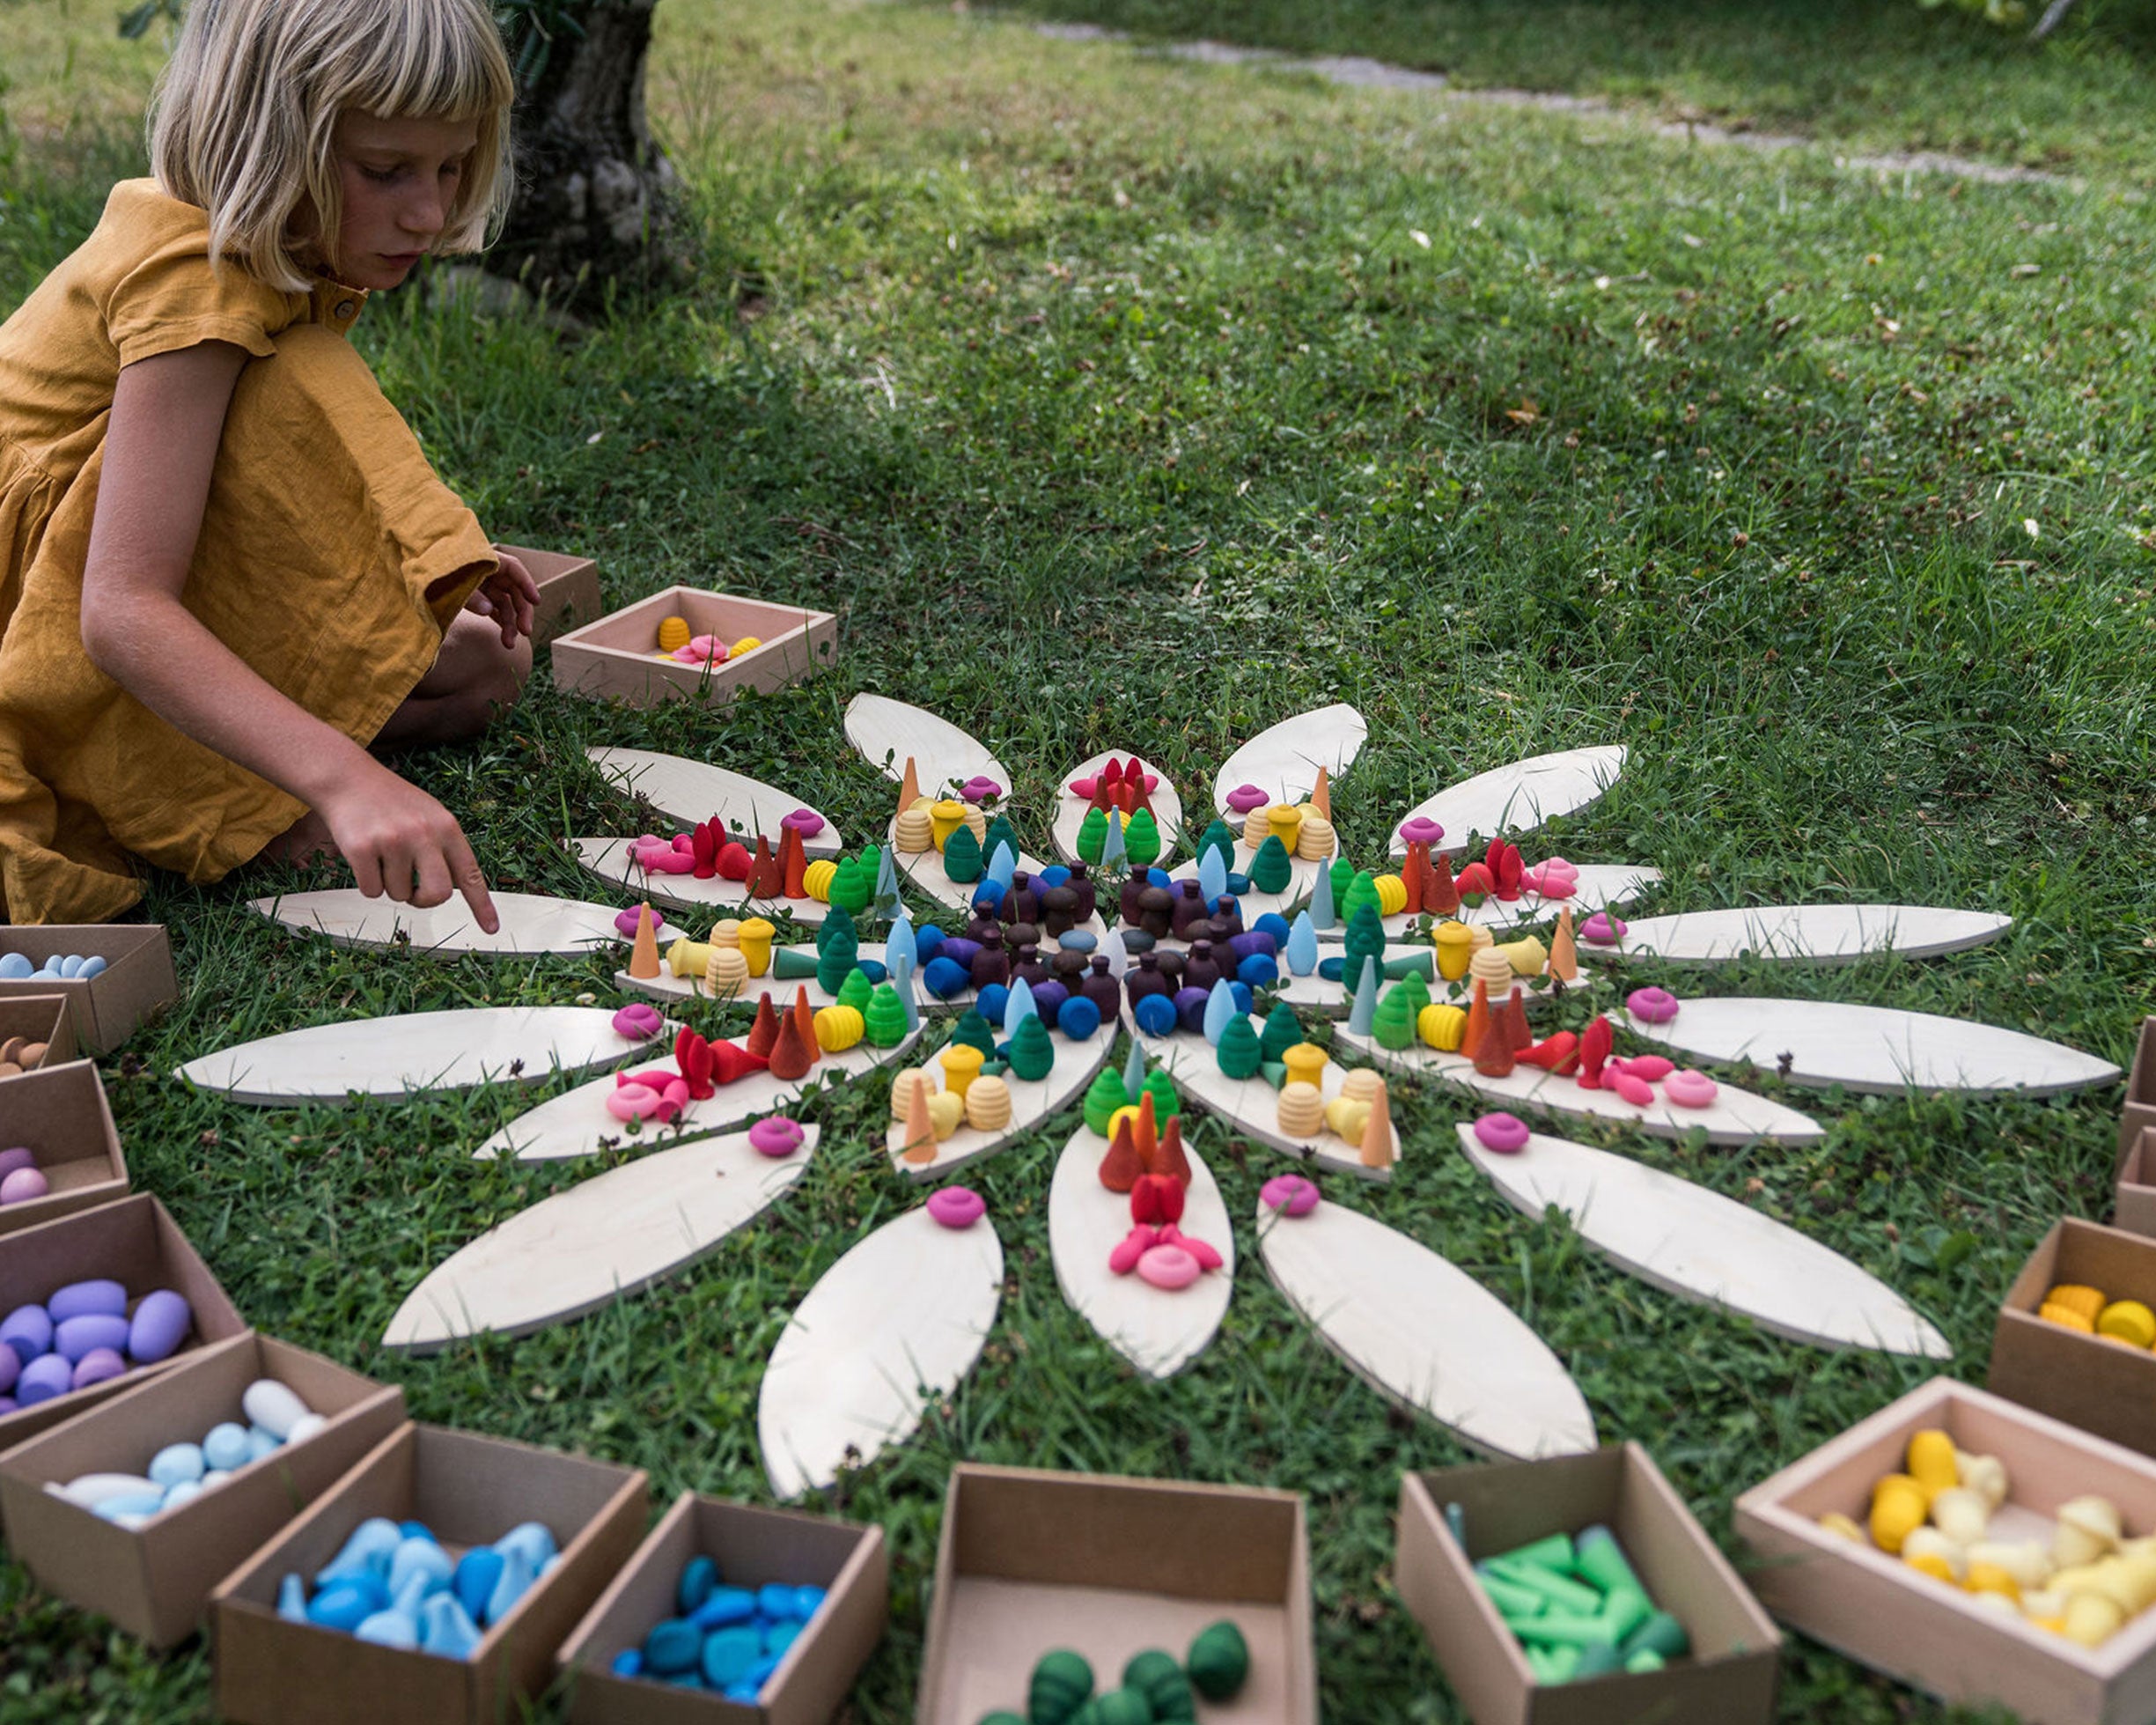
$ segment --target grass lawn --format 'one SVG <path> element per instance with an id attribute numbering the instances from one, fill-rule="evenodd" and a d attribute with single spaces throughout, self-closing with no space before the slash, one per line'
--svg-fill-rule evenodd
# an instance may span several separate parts
<path id="1" fill-rule="evenodd" d="M 2155 222 L 2123 158 L 2149 158 L 2146 114 L 2114 101 L 2081 185 L 1995 187 L 1839 172 L 1828 153 L 1685 148 L 1615 122 L 1462 107 L 1043 40 L 1017 23 L 923 6 L 667 3 L 651 98 L 685 174 L 703 269 L 692 293 L 602 321 L 578 340 L 413 291 L 373 304 L 357 338 L 447 474 L 501 537 L 597 557 L 614 602 L 681 579 L 843 611 L 836 674 L 723 714 L 612 712 L 559 697 L 544 677 L 485 745 L 416 760 L 412 772 L 464 817 L 497 886 L 585 895 L 560 839 L 635 818 L 581 768 L 586 741 L 703 753 L 788 786 L 857 833 L 881 825 L 889 788 L 844 746 L 838 717 L 858 688 L 917 699 L 989 739 L 1019 773 L 1024 829 L 1044 844 L 1050 775 L 1102 747 L 1139 747 L 1196 793 L 1234 742 L 1305 705 L 1356 701 L 1372 740 L 1335 800 L 1349 854 L 1372 862 L 1398 815 L 1440 784 L 1535 750 L 1620 739 L 1634 754 L 1617 792 L 1534 847 L 1663 868 L 1667 910 L 1843 896 L 1996 908 L 2018 918 L 2001 943 L 1938 962 L 1661 979 L 1693 992 L 1784 992 L 1967 1014 L 2129 1058 L 2155 948 L 2148 602 L 2156 559 L 2145 278 Z M 166 1074 L 193 1053 L 280 1028 L 359 1014 L 604 992 L 602 962 L 439 964 L 293 940 L 243 911 L 243 897 L 302 877 L 262 872 L 209 892 L 158 883 L 186 998 L 106 1069 L 138 1185 L 164 1198 L 254 1324 L 404 1385 L 416 1416 L 637 1463 L 658 1490 L 764 1495 L 753 1419 L 762 1367 L 791 1308 L 847 1247 L 912 1202 L 873 1146 L 887 1087 L 872 1080 L 820 1104 L 827 1148 L 789 1199 L 687 1276 L 538 1338 L 405 1362 L 374 1348 L 402 1294 L 453 1248 L 591 1169 L 472 1162 L 504 1099 L 263 1113 L 194 1097 Z M 947 1409 L 824 1505 L 881 1522 L 895 1544 L 894 1625 L 853 1702 L 862 1722 L 909 1718 L 944 1476 L 961 1458 L 1281 1485 L 1308 1493 L 1327 1714 L 1354 1722 L 1460 1720 L 1388 1578 L 1398 1475 L 1463 1453 L 1357 1383 L 1247 1263 L 1222 1337 L 1172 1386 L 1138 1382 L 1063 1302 L 1049 1261 L 1044 1196 L 1066 1121 L 979 1168 L 1012 1272 L 987 1355 Z M 1719 1537 L 1734 1493 L 1928 1375 L 1916 1362 L 1805 1349 L 1652 1291 L 1501 1203 L 1450 1148 L 1461 1104 L 1430 1093 L 1395 1104 L 1409 1154 L 1389 1189 L 1340 1195 L 1439 1249 L 1520 1310 L 1571 1367 L 1607 1437 L 1642 1438 Z M 2054 1217 L 2106 1213 L 2117 1092 L 2064 1102 L 1788 1096 L 1836 1122 L 1817 1150 L 1719 1152 L 1626 1136 L 1620 1147 L 1799 1225 L 1898 1286 L 1954 1339 L 1957 1375 L 1981 1382 L 1998 1297 Z M 92 225 L 110 179 L 139 170 L 134 118 L 155 56 L 109 40 L 109 8 L 13 0 L 12 135 L 0 184 L 0 308 L 11 307 Z M 207 1718 L 209 1661 L 198 1644 L 158 1661 L 0 1567 L 0 1718 L 101 1723 Z M 1916 15 L 1877 26 L 1855 77 L 1921 95 L 1925 139 L 1990 146 L 2001 116 L 2117 87 L 2126 47 L 2031 57 Z M 1785 1657 L 1783 1717 L 1861 1724 L 1961 1718 L 1803 1643 Z M 1714 74 L 1764 117 L 1888 122 L 1823 74 L 1754 82 L 1733 46 Z M 1704 48 L 1657 52 L 1612 0 L 1613 77 L 1689 89 Z M 1278 1159 L 1198 1127 L 1238 1216 Z M 1494 7 L 1426 9 L 1507 79 Z M 1321 41 L 1401 57 L 1399 18 L 1372 4 Z M 1934 83 L 1949 36 L 2011 100 Z M 1161 5 L 1138 22 L 1218 29 Z"/>

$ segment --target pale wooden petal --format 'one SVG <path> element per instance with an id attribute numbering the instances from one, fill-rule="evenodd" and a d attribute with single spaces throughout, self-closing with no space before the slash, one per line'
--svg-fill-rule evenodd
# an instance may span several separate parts
<path id="1" fill-rule="evenodd" d="M 497 932 L 490 935 L 480 928 L 465 900 L 458 896 L 439 906 L 422 910 L 344 888 L 249 900 L 250 909 L 295 931 L 319 934 L 336 945 L 358 948 L 405 947 L 430 956 L 454 957 L 467 954 L 523 955 L 587 953 L 600 947 L 628 943 L 614 920 L 621 906 L 498 890 L 490 895 L 500 921 Z M 661 924 L 658 937 L 670 940 L 683 932 Z"/>
<path id="2" fill-rule="evenodd" d="M 1355 761 L 1367 736 L 1367 724 L 1356 708 L 1343 703 L 1300 713 L 1273 726 L 1240 746 L 1220 768 L 1213 784 L 1214 808 L 1226 815 L 1228 792 L 1248 783 L 1266 791 L 1278 801 L 1292 804 L 1304 800 L 1313 788 L 1320 767 L 1336 780 Z"/>
<path id="3" fill-rule="evenodd" d="M 668 754 L 636 748 L 592 747 L 585 752 L 600 772 L 624 791 L 642 797 L 678 828 L 687 829 L 717 817 L 728 830 L 771 837 L 776 846 L 784 816 L 797 809 L 807 809 L 826 821 L 822 829 L 802 844 L 806 856 L 836 858 L 845 847 L 838 828 L 820 810 L 782 790 L 730 770 Z"/>
<path id="4" fill-rule="evenodd" d="M 1513 837 L 1597 801 L 1621 775 L 1628 752 L 1623 744 L 1558 750 L 1524 759 L 1486 771 L 1442 790 L 1411 810 L 1394 829 L 1389 843 L 1393 856 L 1406 854 L 1399 828 L 1416 817 L 1435 819 L 1446 830 L 1438 847 L 1452 853 L 1464 850 L 1473 834 L 1485 840 L 1502 835 Z"/>
<path id="5" fill-rule="evenodd" d="M 1724 909 L 1632 920 L 1620 944 L 1609 947 L 1582 941 L 1578 949 L 1583 957 L 1613 961 L 1641 956 L 1667 962 L 1727 963 L 1744 958 L 1826 964 L 1844 963 L 1886 953 L 1915 959 L 1958 952 L 1993 941 L 2013 925 L 2012 917 L 1939 907 L 1889 904 L 1815 904 Z"/>
<path id="6" fill-rule="evenodd" d="M 907 759 L 913 759 L 921 792 L 931 796 L 980 776 L 994 781 L 1007 797 L 1013 787 L 1010 772 L 986 746 L 952 723 L 917 706 L 865 692 L 851 698 L 843 719 L 846 736 L 864 759 L 895 782 L 901 781 Z"/>

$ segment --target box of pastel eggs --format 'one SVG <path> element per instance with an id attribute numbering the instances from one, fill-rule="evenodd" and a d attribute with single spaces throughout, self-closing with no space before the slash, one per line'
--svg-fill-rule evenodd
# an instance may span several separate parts
<path id="1" fill-rule="evenodd" d="M 722 705 L 744 688 L 768 693 L 830 667 L 835 658 L 837 620 L 834 614 L 677 586 L 560 636 L 550 648 L 556 682 L 570 693 L 647 708 L 680 699 Z"/>
<path id="2" fill-rule="evenodd" d="M 77 1049 L 73 1029 L 73 1015 L 67 998 L 55 992 L 0 997 L 0 1080 L 18 1076 L 45 1065 L 60 1065 L 76 1058 Z"/>
<path id="3" fill-rule="evenodd" d="M 2070 1217 L 2053 1225 L 2007 1291 L 1998 1318 L 1987 1387 L 1994 1392 L 2145 1454 L 2156 1454 L 2156 1239 Z"/>
<path id="4" fill-rule="evenodd" d="M 126 1041 L 143 1022 L 178 999 L 178 986 L 167 933 L 162 926 L 144 925 L 0 925 L 0 1000 L 34 995 L 63 995 L 68 1002 L 75 1045 L 94 1055 L 108 1052 Z"/>
<path id="5" fill-rule="evenodd" d="M 6 1235 L 127 1196 L 130 1180 L 104 1089 L 94 1063 L 85 1060 L 44 1065 L 12 1079 L 0 1080 L 0 1235 Z"/>
<path id="6" fill-rule="evenodd" d="M 642 1471 L 474 1434 L 408 1423 L 390 1435 L 215 1589 L 212 1601 L 217 1714 L 241 1725 L 382 1725 L 382 1721 L 427 1721 L 431 1725 L 487 1725 L 524 1716 L 524 1704 L 549 1686 L 556 1653 L 636 1548 L 648 1520 L 648 1478 Z"/>
<path id="7" fill-rule="evenodd" d="M 47 1592 L 102 1615 L 156 1648 L 173 1646 L 201 1626 L 213 1587 L 404 1421 L 403 1394 L 292 1345 L 251 1332 L 188 1354 L 170 1368 L 9 1451 L 0 1461 L 0 1505 L 11 1552 Z"/>

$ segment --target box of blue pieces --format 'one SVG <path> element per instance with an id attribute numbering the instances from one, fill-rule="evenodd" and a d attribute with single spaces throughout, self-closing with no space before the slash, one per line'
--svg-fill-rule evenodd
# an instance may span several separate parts
<path id="1" fill-rule="evenodd" d="M 571 1677 L 570 1720 L 577 1725 L 820 1725 L 837 1714 L 884 1632 L 888 1603 L 887 1552 L 880 1528 L 683 1493 L 563 1648 L 559 1664 Z"/>

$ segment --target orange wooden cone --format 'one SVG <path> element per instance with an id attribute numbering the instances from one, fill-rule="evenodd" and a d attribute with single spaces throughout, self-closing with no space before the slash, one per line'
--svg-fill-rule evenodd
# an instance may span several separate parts
<path id="1" fill-rule="evenodd" d="M 1401 874 L 1407 894 L 1405 910 L 1410 915 L 1419 915 L 1425 910 L 1424 881 L 1429 867 L 1427 844 L 1417 842 L 1409 844 Z"/>
<path id="2" fill-rule="evenodd" d="M 916 1164 L 932 1162 L 937 1154 L 935 1136 L 928 1103 L 928 1086 L 923 1082 L 911 1087 L 906 1122 L 902 1160 Z"/>
<path id="3" fill-rule="evenodd" d="M 1503 1025 L 1509 1050 L 1513 1053 L 1533 1046 L 1534 1040 L 1528 1023 L 1523 990 L 1516 984 L 1512 989 L 1503 1013 Z"/>
<path id="4" fill-rule="evenodd" d="M 761 996 L 753 1025 L 745 1042 L 746 1050 L 750 1054 L 768 1060 L 776 1043 L 780 1024 L 769 994 L 767 991 Z"/>
<path id="5" fill-rule="evenodd" d="M 1326 769 L 1321 765 L 1309 800 L 1311 807 L 1329 821 L 1332 814 L 1329 794 L 1329 776 Z"/>
<path id="6" fill-rule="evenodd" d="M 1151 1092 L 1144 1092 L 1138 1100 L 1138 1112 L 1134 1136 L 1134 1146 L 1142 1164 L 1149 1170 L 1152 1168 L 1158 1154 L 1158 1134 L 1155 1114 L 1154 1099 Z"/>
<path id="7" fill-rule="evenodd" d="M 661 966 L 657 945 L 655 922 L 649 903 L 640 905 L 636 931 L 629 967 L 629 977 L 640 980 L 655 979 L 661 974 Z"/>
<path id="8" fill-rule="evenodd" d="M 1559 982 L 1569 984 L 1578 981 L 1578 970 L 1571 905 L 1561 905 L 1556 929 L 1552 935 L 1547 962 L 1549 974 Z"/>
<path id="9" fill-rule="evenodd" d="M 1099 1172 L 1101 1183 L 1110 1191 L 1126 1194 L 1132 1190 L 1137 1178 L 1149 1170 L 1137 1154 L 1130 1117 L 1125 1117 L 1118 1121 L 1107 1154 L 1102 1161 Z"/>
<path id="10" fill-rule="evenodd" d="M 1471 1000 L 1463 1028 L 1460 1053 L 1472 1060 L 1475 1058 L 1484 1036 L 1490 1027 L 1491 1016 L 1485 982 L 1479 977 L 1475 980 Z"/>
<path id="11" fill-rule="evenodd" d="M 814 1011 L 805 987 L 798 991 L 790 1017 L 806 1048 L 809 1065 L 813 1066 L 820 1057 L 820 1050 L 814 1027 Z"/>
<path id="12" fill-rule="evenodd" d="M 813 1035 L 804 1041 L 797 1015 L 789 1012 L 781 1021 L 776 1037 L 770 1052 L 769 1068 L 773 1076 L 790 1082 L 806 1077 L 815 1062 L 815 1045 Z"/>
<path id="13" fill-rule="evenodd" d="M 798 830 L 787 826 L 783 831 L 778 854 L 784 896 L 790 898 L 804 898 L 808 896 L 805 881 L 806 860 L 804 847 Z"/>
<path id="14" fill-rule="evenodd" d="M 915 759 L 909 756 L 906 760 L 902 773 L 898 809 L 901 814 L 912 806 L 922 796 Z"/>
<path id="15" fill-rule="evenodd" d="M 1156 1152 L 1150 1167 L 1150 1172 L 1174 1179 L 1187 1190 L 1192 1178 L 1189 1164 L 1181 1144 L 1179 1115 L 1170 1115 L 1161 1131 Z"/>
<path id="16" fill-rule="evenodd" d="M 1394 1161 L 1393 1135 L 1389 1115 L 1389 1100 L 1387 1087 L 1381 1083 L 1374 1093 L 1359 1146 L 1359 1159 L 1363 1166 L 1372 1168 L 1389 1168 Z"/>

